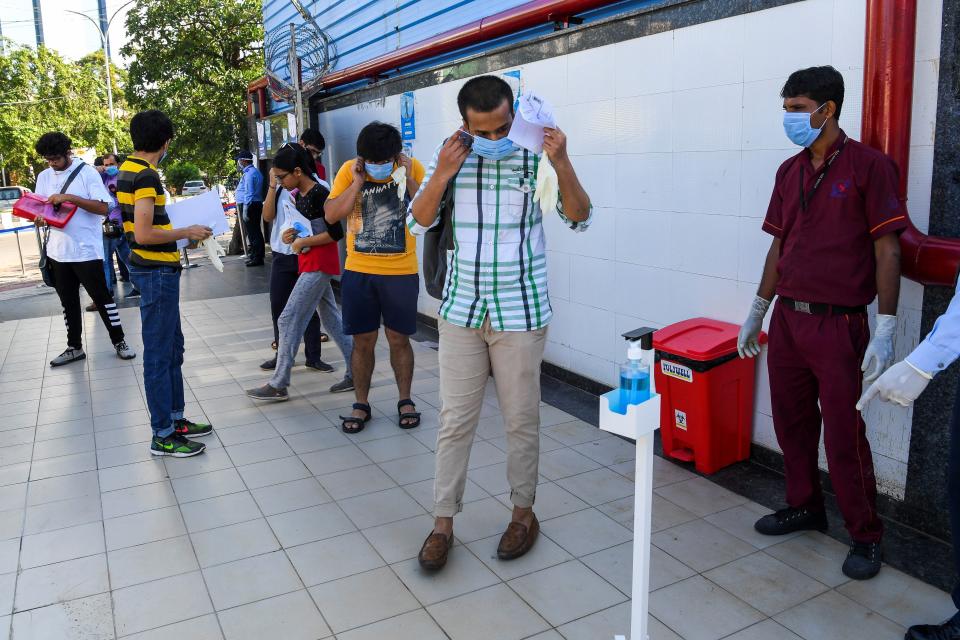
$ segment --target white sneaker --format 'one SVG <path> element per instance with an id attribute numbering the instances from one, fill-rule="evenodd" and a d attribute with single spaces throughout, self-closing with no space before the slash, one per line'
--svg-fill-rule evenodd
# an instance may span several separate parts
<path id="1" fill-rule="evenodd" d="M 86 356 L 82 348 L 76 348 L 68 347 L 65 351 L 51 361 L 50 364 L 52 367 L 56 367 L 68 364 L 76 361 L 85 359 Z"/>
<path id="2" fill-rule="evenodd" d="M 119 358 L 123 360 L 127 360 L 132 359 L 136 357 L 136 353 L 122 340 L 114 345 L 116 351 Z"/>

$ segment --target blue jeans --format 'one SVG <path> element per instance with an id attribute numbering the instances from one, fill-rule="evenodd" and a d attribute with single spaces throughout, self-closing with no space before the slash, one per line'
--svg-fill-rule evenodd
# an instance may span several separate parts
<path id="1" fill-rule="evenodd" d="M 142 326 L 144 385 L 153 434 L 163 439 L 174 432 L 174 420 L 182 418 L 185 404 L 182 371 L 184 348 L 184 338 L 181 327 L 179 308 L 180 269 L 175 267 L 143 267 L 131 265 L 129 269 L 131 280 L 141 293 L 140 309 Z"/>
<path id="2" fill-rule="evenodd" d="M 129 260 L 130 252 L 130 247 L 124 235 L 117 238 L 108 238 L 104 235 L 103 239 L 104 257 L 104 272 L 108 289 L 113 295 L 116 281 L 113 265 L 113 255 L 116 254 L 118 261 L 122 261 L 129 272 L 130 264 Z"/>

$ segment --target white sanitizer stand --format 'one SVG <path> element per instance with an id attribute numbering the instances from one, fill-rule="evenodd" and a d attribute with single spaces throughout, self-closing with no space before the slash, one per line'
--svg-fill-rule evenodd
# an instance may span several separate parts
<path id="1" fill-rule="evenodd" d="M 632 439 L 636 441 L 634 518 L 633 537 L 632 595 L 630 640 L 648 640 L 648 614 L 653 477 L 654 433 L 660 426 L 661 397 L 656 392 L 653 373 L 655 364 L 654 351 L 651 347 L 643 351 L 643 361 L 649 366 L 651 398 L 641 404 L 628 406 L 626 415 L 622 415 L 611 410 L 610 403 L 618 400 L 619 388 L 600 397 L 600 428 L 610 433 Z M 617 635 L 614 640 L 627 640 L 623 635 Z M 653 329 L 647 331 L 652 336 Z"/>

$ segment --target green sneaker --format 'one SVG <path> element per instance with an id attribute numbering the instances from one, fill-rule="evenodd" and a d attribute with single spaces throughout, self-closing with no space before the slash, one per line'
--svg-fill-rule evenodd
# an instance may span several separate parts
<path id="1" fill-rule="evenodd" d="M 202 443 L 189 440 L 176 433 L 174 433 L 165 438 L 159 438 L 154 436 L 151 443 L 151 454 L 157 456 L 190 457 L 204 452 L 206 445 Z"/>
<path id="2" fill-rule="evenodd" d="M 186 437 L 203 437 L 209 435 L 214 430 L 211 424 L 195 423 L 187 419 L 183 418 L 174 421 L 175 432 L 180 435 Z"/>

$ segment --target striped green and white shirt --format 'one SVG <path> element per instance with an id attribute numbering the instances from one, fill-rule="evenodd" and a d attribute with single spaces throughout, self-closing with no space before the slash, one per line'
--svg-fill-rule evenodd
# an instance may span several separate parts
<path id="1" fill-rule="evenodd" d="M 547 286 L 546 246 L 539 203 L 533 201 L 539 158 L 526 150 L 519 149 L 502 160 L 491 161 L 472 153 L 468 156 L 455 179 L 453 226 L 454 230 L 454 249 L 448 257 L 447 280 L 439 313 L 449 323 L 468 328 L 480 328 L 489 313 L 492 329 L 499 331 L 530 331 L 540 329 L 547 325 L 552 315 Z M 561 202 L 557 212 L 573 231 L 583 231 L 589 226 L 590 218 L 579 224 L 564 217 Z M 413 219 L 411 202 L 407 220 L 412 235 L 421 235 L 428 230 Z M 441 145 L 433 155 L 418 195 L 434 174 Z"/>

